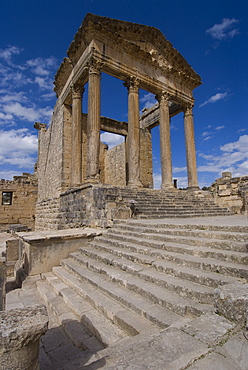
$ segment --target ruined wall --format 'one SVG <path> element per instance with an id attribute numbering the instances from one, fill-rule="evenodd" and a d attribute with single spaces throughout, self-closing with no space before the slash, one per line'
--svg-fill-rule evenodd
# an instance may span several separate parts
<path id="1" fill-rule="evenodd" d="M 215 201 L 222 206 L 225 206 L 232 210 L 235 213 L 244 213 L 248 208 L 247 202 L 248 180 L 248 176 L 238 177 L 233 178 L 231 172 L 223 172 L 222 177 L 217 179 L 211 186 L 211 191 L 213 192 Z"/>
<path id="2" fill-rule="evenodd" d="M 48 199 L 59 196 L 62 186 L 63 150 L 64 150 L 63 146 L 64 142 L 63 139 L 64 121 L 63 123 L 65 112 L 58 99 L 57 104 L 54 109 L 53 119 L 50 126 L 46 131 L 45 129 L 39 130 L 39 148 L 37 169 L 38 175 L 38 199 L 41 200 Z"/>
<path id="3" fill-rule="evenodd" d="M 125 142 L 124 142 L 105 152 L 105 172 L 106 174 L 105 179 L 105 183 L 117 186 L 126 186 L 126 161 L 125 146 Z"/>
<path id="4" fill-rule="evenodd" d="M 22 224 L 27 226 L 32 229 L 34 228 L 35 216 L 35 205 L 37 198 L 38 187 L 37 186 L 37 180 L 36 175 L 31 175 L 26 173 L 21 176 L 15 176 L 13 181 L 9 180 L 0 180 L 0 227 L 3 229 L 7 229 L 10 224 Z M 3 196 L 6 192 L 12 194 L 11 200 L 9 205 L 3 200 Z"/>

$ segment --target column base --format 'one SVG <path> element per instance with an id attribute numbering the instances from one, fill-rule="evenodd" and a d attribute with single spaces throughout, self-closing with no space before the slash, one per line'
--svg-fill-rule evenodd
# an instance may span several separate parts
<path id="1" fill-rule="evenodd" d="M 200 190 L 199 186 L 191 186 L 187 188 L 187 191 L 193 192 L 194 191 L 199 191 Z"/>
<path id="2" fill-rule="evenodd" d="M 90 177 L 86 179 L 85 179 L 84 183 L 99 184 L 100 182 L 100 178 L 98 177 L 99 178 L 95 177 Z"/>
<path id="3" fill-rule="evenodd" d="M 127 186 L 133 188 L 143 188 L 143 184 L 139 181 L 135 182 L 129 182 Z"/>
<path id="4" fill-rule="evenodd" d="M 170 191 L 178 190 L 171 184 L 164 184 L 162 185 L 161 186 L 161 190 L 172 190 Z"/>

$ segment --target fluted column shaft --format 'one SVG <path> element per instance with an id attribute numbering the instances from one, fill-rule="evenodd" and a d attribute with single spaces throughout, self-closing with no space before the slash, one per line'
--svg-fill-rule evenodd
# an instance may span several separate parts
<path id="1" fill-rule="evenodd" d="M 169 96 L 166 92 L 162 92 L 155 97 L 159 102 L 159 110 L 160 116 L 159 120 L 160 126 L 160 145 L 161 165 L 161 169 L 162 181 L 161 188 L 164 189 L 173 188 L 172 179 L 172 163 L 171 150 L 170 127 L 169 104 Z"/>
<path id="2" fill-rule="evenodd" d="M 194 127 L 192 105 L 188 105 L 185 109 L 184 116 L 185 139 L 186 149 L 187 166 L 188 176 L 188 189 L 191 190 L 195 190 L 199 189 L 198 182 L 197 174 L 196 157 L 195 143 L 194 134 Z"/>
<path id="3" fill-rule="evenodd" d="M 100 66 L 96 63 L 92 63 L 89 67 L 89 73 L 88 96 L 88 106 L 87 129 L 87 139 L 88 143 L 87 158 L 87 179 L 99 182 L 99 163 L 100 141 L 100 80 L 101 76 L 100 71 Z"/>
<path id="4" fill-rule="evenodd" d="M 72 136 L 71 159 L 71 185 L 74 186 L 78 185 L 82 183 L 82 120 L 82 95 L 84 90 L 83 86 L 76 84 L 72 85 Z"/>
<path id="5" fill-rule="evenodd" d="M 128 127 L 127 150 L 127 156 L 128 186 L 134 187 L 138 187 L 142 186 L 140 179 L 140 133 L 139 110 L 139 82 L 135 77 L 130 77 L 124 85 L 128 90 Z"/>

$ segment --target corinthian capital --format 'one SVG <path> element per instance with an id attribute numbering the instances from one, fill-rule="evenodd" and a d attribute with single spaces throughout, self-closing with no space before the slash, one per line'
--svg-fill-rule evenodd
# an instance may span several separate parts
<path id="1" fill-rule="evenodd" d="M 127 88 L 129 92 L 135 92 L 137 93 L 139 89 L 140 83 L 139 79 L 138 78 L 134 76 L 129 76 L 131 77 L 128 77 L 126 81 L 125 81 L 123 85 Z"/>
<path id="2" fill-rule="evenodd" d="M 184 116 L 191 115 L 193 115 L 193 109 L 194 105 L 193 101 L 192 103 L 190 102 L 186 102 L 188 103 L 184 104 L 183 109 L 184 107 Z"/>
<path id="3" fill-rule="evenodd" d="M 74 85 L 73 83 L 71 87 L 72 95 L 73 100 L 74 98 L 79 99 L 80 97 L 80 100 L 84 91 L 84 86 L 76 83 L 74 83 Z"/>
<path id="4" fill-rule="evenodd" d="M 94 58 L 92 57 L 91 57 L 87 64 L 88 70 L 90 75 L 91 74 L 100 74 L 101 70 L 103 66 L 103 63 L 102 63 Z"/>
<path id="5" fill-rule="evenodd" d="M 155 96 L 155 97 L 158 101 L 161 104 L 168 103 L 171 97 L 171 95 L 165 91 L 162 91 Z"/>

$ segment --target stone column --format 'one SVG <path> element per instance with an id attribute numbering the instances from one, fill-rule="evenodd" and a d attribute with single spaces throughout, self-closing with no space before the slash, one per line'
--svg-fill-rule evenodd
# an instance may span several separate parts
<path id="1" fill-rule="evenodd" d="M 159 107 L 160 139 L 160 144 L 161 166 L 161 170 L 162 180 L 161 189 L 173 189 L 172 178 L 172 164 L 171 151 L 170 128 L 169 103 L 170 95 L 163 91 L 155 97 L 159 102 Z"/>
<path id="2" fill-rule="evenodd" d="M 128 88 L 128 127 L 127 150 L 127 167 L 128 175 L 127 173 L 128 181 L 128 186 L 133 187 L 141 187 L 142 185 L 140 178 L 140 133 L 139 110 L 139 82 L 135 77 L 130 77 L 123 85 Z"/>
<path id="3" fill-rule="evenodd" d="M 92 182 L 99 182 L 99 163 L 100 141 L 100 80 L 101 76 L 100 72 L 101 64 L 92 60 L 89 65 L 89 74 L 88 97 L 88 106 L 87 129 L 88 146 L 87 155 L 87 180 Z"/>
<path id="4" fill-rule="evenodd" d="M 74 186 L 80 185 L 82 182 L 82 125 L 81 121 L 82 117 L 82 95 L 84 90 L 83 85 L 73 84 L 72 89 L 72 133 L 71 156 L 71 185 Z"/>
<path id="5" fill-rule="evenodd" d="M 195 145 L 194 134 L 194 129 L 193 114 L 192 110 L 193 106 L 194 105 L 188 104 L 185 109 L 184 114 L 184 123 L 185 133 L 186 155 L 187 162 L 188 180 L 188 189 L 191 190 L 197 190 L 199 189 L 197 176 L 196 155 Z"/>

